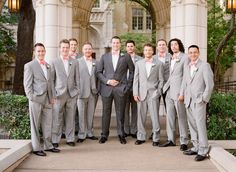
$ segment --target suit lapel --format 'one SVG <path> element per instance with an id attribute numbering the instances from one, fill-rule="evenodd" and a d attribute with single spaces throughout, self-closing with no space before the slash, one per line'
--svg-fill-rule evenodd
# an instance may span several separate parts
<path id="1" fill-rule="evenodd" d="M 82 67 L 84 67 L 88 75 L 89 76 L 90 76 L 88 67 L 84 58 L 83 58 L 81 62 L 82 62 Z"/>
<path id="2" fill-rule="evenodd" d="M 112 57 L 112 53 L 108 53 L 107 59 L 108 63 L 112 66 L 113 72 L 115 71 L 113 64 Z"/>
<path id="3" fill-rule="evenodd" d="M 63 61 L 61 58 L 62 57 L 59 57 L 58 62 L 59 68 L 62 69 L 62 70 L 66 76 L 67 76 L 66 72 Z"/>
<path id="4" fill-rule="evenodd" d="M 122 58 L 124 57 L 120 55 L 122 54 L 119 54 L 119 58 L 117 63 L 116 68 L 114 71 L 116 71 L 116 69 L 118 69 L 121 62 L 121 58 Z"/>
<path id="5" fill-rule="evenodd" d="M 146 67 L 146 63 L 144 59 L 142 61 L 142 65 L 141 65 L 144 71 L 143 72 L 146 78 L 148 78 L 147 75 Z"/>
<path id="6" fill-rule="evenodd" d="M 153 69 L 157 64 L 157 62 L 155 58 L 153 58 L 153 60 L 151 68 L 150 73 L 148 77 L 148 79 L 151 75 L 153 71 Z"/>
<path id="7" fill-rule="evenodd" d="M 46 79 L 46 77 L 43 71 L 43 70 L 40 65 L 38 61 L 35 59 L 34 61 L 34 65 L 37 72 L 38 70 L 42 76 Z"/>
<path id="8" fill-rule="evenodd" d="M 92 71 L 91 76 L 93 76 L 95 72 L 96 62 L 96 60 L 94 59 L 92 59 Z"/>
<path id="9" fill-rule="evenodd" d="M 196 75 L 201 64 L 202 63 L 200 59 L 198 59 L 198 61 L 196 65 L 196 69 L 197 70 L 193 71 L 193 76 L 191 78 L 191 82 L 192 82 L 195 76 Z"/>
<path id="10" fill-rule="evenodd" d="M 70 73 L 72 67 L 72 64 L 73 62 L 71 58 L 69 58 L 68 63 L 68 75 L 69 77 Z"/>

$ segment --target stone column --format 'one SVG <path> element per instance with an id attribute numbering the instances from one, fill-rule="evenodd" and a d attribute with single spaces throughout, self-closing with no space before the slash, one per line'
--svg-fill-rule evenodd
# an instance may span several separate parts
<path id="1" fill-rule="evenodd" d="M 201 55 L 201 59 L 205 60 L 206 62 L 207 58 L 207 4 L 206 0 L 171 0 L 171 38 L 178 38 L 182 40 L 186 49 L 186 53 L 187 51 L 187 47 L 191 45 L 192 44 L 196 44 L 200 47 Z"/>
<path id="2" fill-rule="evenodd" d="M 168 42 L 170 39 L 170 24 L 169 22 L 164 25 L 160 26 L 157 24 L 156 29 L 156 33 L 157 33 L 156 37 L 156 41 L 159 39 L 164 39 Z"/>
<path id="3" fill-rule="evenodd" d="M 44 44 L 46 48 L 47 53 L 46 54 L 46 59 L 49 60 L 50 58 L 54 58 L 58 56 L 58 49 L 59 41 L 64 38 L 70 38 L 72 34 L 72 1 L 70 0 L 36 0 L 35 6 L 36 14 L 35 38 L 35 42 L 40 42 Z"/>

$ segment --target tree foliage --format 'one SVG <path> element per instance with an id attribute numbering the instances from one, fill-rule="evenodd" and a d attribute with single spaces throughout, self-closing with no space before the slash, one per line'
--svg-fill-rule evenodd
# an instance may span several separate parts
<path id="1" fill-rule="evenodd" d="M 219 57 L 216 56 L 216 50 L 221 40 L 222 40 L 229 30 L 230 26 L 230 22 L 225 20 L 224 19 L 224 11 L 217 0 L 208 0 L 208 53 L 208 61 L 211 65 L 213 69 L 215 76 L 215 80 L 217 80 L 218 81 L 222 79 L 225 72 L 228 68 L 230 68 L 233 62 L 236 62 L 235 50 L 236 40 L 236 35 L 235 32 L 232 36 L 226 43 L 223 47 L 222 51 L 220 53 Z"/>

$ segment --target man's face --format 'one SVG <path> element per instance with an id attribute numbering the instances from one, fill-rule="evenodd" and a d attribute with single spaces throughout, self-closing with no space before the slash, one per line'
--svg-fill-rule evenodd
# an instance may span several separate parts
<path id="1" fill-rule="evenodd" d="M 121 43 L 119 39 L 113 38 L 112 41 L 112 50 L 115 51 L 119 51 L 121 47 Z"/>
<path id="2" fill-rule="evenodd" d="M 160 53 L 165 53 L 167 49 L 167 46 L 165 41 L 158 41 L 157 46 L 157 51 Z"/>
<path id="3" fill-rule="evenodd" d="M 172 53 L 177 53 L 181 50 L 179 50 L 179 45 L 177 41 L 171 41 L 171 50 L 174 52 Z"/>
<path id="4" fill-rule="evenodd" d="M 35 52 L 35 58 L 36 56 L 39 60 L 43 60 L 45 57 L 46 52 L 44 47 L 42 46 L 36 46 L 35 49 L 34 54 Z"/>
<path id="5" fill-rule="evenodd" d="M 82 51 L 85 57 L 91 57 L 93 52 L 92 46 L 88 44 L 85 44 L 82 49 Z"/>
<path id="6" fill-rule="evenodd" d="M 60 46 L 60 55 L 64 57 L 67 57 L 69 55 L 69 51 L 70 47 L 68 43 L 61 43 Z"/>
<path id="7" fill-rule="evenodd" d="M 194 47 L 190 48 L 188 51 L 188 55 L 191 61 L 196 61 L 199 57 L 200 53 L 198 49 Z"/>
<path id="8" fill-rule="evenodd" d="M 152 58 L 152 56 L 154 52 L 153 53 L 153 48 L 148 46 L 145 46 L 144 49 L 143 53 L 145 58 Z"/>
<path id="9" fill-rule="evenodd" d="M 70 51 L 72 52 L 76 52 L 77 48 L 78 45 L 76 41 L 72 40 L 71 42 L 70 40 Z"/>
<path id="10" fill-rule="evenodd" d="M 133 43 L 127 43 L 126 48 L 127 53 L 129 54 L 133 54 L 135 50 L 135 47 Z"/>

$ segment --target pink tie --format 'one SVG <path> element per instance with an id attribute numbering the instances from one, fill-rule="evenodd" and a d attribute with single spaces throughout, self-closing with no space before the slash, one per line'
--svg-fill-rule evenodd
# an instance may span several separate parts
<path id="1" fill-rule="evenodd" d="M 40 60 L 40 64 L 43 65 L 47 64 L 46 63 L 45 60 Z"/>
<path id="2" fill-rule="evenodd" d="M 63 57 L 63 60 L 69 60 L 69 57 Z"/>

